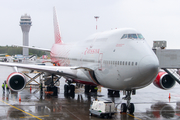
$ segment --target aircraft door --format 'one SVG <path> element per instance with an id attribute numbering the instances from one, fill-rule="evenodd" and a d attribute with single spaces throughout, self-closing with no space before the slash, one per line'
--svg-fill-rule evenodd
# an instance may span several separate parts
<path id="1" fill-rule="evenodd" d="M 100 53 L 99 56 L 98 60 L 99 64 L 98 68 L 101 72 L 102 68 L 102 63 L 103 59 L 102 61 L 103 57 L 103 53 Z"/>

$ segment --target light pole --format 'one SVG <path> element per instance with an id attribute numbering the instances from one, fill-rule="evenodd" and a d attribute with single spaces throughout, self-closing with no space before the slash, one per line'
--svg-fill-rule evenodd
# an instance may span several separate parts
<path id="1" fill-rule="evenodd" d="M 94 16 L 94 17 L 96 20 L 96 32 L 97 30 L 97 21 L 99 17 L 100 16 Z"/>

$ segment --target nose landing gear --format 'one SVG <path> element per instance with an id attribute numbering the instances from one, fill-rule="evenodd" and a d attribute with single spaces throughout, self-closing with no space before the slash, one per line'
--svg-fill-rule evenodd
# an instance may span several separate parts
<path id="1" fill-rule="evenodd" d="M 135 109 L 135 108 L 133 103 L 130 103 L 131 97 L 131 93 L 132 91 L 130 90 L 128 91 L 126 91 L 126 96 L 122 99 L 127 100 L 127 105 L 126 103 L 122 103 L 121 106 L 121 111 L 122 113 L 126 113 L 127 111 L 128 110 L 130 114 L 133 114 Z M 133 91 L 133 92 L 134 92 L 135 91 Z"/>

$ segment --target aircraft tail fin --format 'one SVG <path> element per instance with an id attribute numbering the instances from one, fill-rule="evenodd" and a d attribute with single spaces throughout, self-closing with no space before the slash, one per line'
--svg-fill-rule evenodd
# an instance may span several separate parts
<path id="1" fill-rule="evenodd" d="M 54 27 L 54 31 L 55 43 L 58 44 L 62 44 L 63 43 L 60 32 L 59 28 L 58 21 L 55 8 L 54 6 L 53 13 L 53 19 Z"/>

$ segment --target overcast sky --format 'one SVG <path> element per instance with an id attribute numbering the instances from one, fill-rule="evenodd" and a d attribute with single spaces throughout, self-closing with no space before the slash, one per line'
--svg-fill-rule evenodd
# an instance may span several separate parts
<path id="1" fill-rule="evenodd" d="M 57 11 L 58 19 L 62 36 L 64 42 L 68 42 L 77 41 L 84 39 L 90 35 L 96 32 L 96 22 L 93 16 L 101 16 L 98 20 L 98 32 L 105 31 L 117 28 L 122 28 L 126 27 L 130 28 L 134 28 L 141 32 L 148 42 L 151 47 L 154 40 L 166 40 L 168 44 L 168 48 L 175 48 L 180 49 L 180 0 L 50 0 L 0 0 L 0 46 L 10 45 L 15 44 L 22 44 L 22 33 L 21 29 L 19 25 L 20 17 L 26 13 L 31 16 L 32 21 L 32 25 L 30 29 L 29 36 L 29 45 L 39 47 L 46 48 L 50 48 L 54 42 L 53 25 L 53 7 L 55 6 Z"/>

